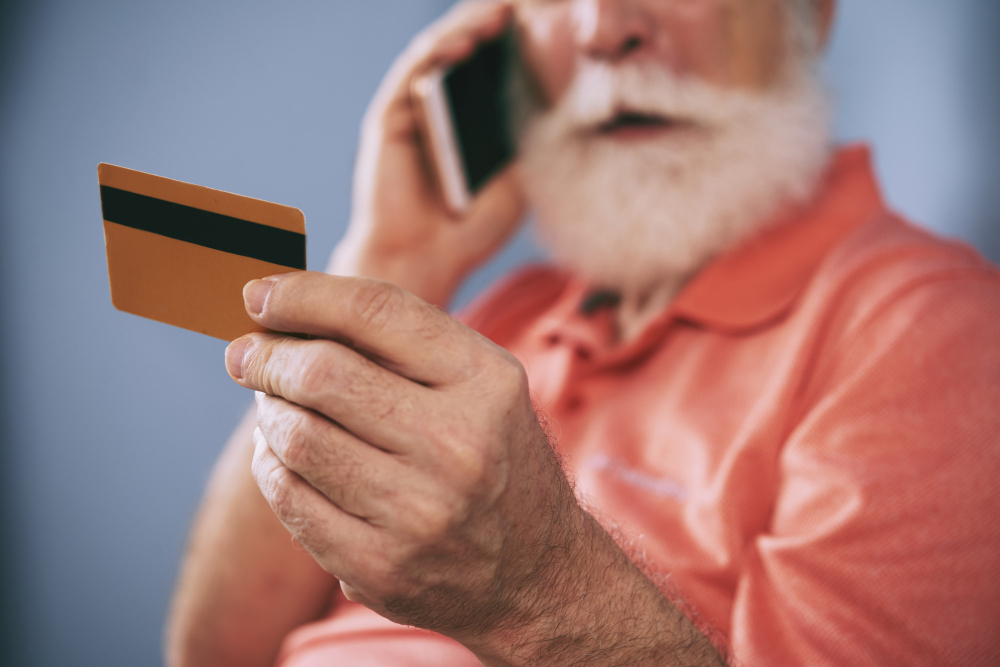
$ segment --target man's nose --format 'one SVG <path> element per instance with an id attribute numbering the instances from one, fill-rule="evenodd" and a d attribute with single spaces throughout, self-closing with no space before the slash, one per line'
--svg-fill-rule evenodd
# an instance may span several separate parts
<path id="1" fill-rule="evenodd" d="M 651 43 L 654 29 L 652 17 L 646 12 L 641 2 L 634 0 L 577 0 L 572 7 L 578 48 L 588 56 L 597 60 L 617 61 L 644 51 Z"/>

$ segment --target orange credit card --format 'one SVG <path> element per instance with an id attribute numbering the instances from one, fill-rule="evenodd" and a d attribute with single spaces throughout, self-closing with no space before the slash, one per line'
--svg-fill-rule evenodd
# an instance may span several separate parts
<path id="1" fill-rule="evenodd" d="M 299 209 L 224 192 L 103 163 L 98 168 L 112 304 L 120 310 L 230 341 L 252 331 L 268 331 L 249 318 L 242 297 L 243 286 L 250 280 L 306 268 L 305 218 Z"/>

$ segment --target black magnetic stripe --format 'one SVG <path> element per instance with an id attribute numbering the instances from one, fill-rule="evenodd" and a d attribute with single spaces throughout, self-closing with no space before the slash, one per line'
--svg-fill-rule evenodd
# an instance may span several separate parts
<path id="1" fill-rule="evenodd" d="M 237 218 L 163 200 L 108 186 L 100 185 L 104 220 L 140 230 L 222 251 L 292 268 L 304 270 L 306 266 L 305 235 Z"/>

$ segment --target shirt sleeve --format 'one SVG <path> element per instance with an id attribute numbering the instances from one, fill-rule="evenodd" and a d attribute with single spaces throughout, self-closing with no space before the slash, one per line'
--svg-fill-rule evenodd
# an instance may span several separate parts
<path id="1" fill-rule="evenodd" d="M 1000 286 L 993 280 L 942 280 L 905 289 L 838 342 L 819 362 L 779 459 L 780 482 L 769 530 L 749 543 L 733 610 L 731 644 L 737 665 L 1000 665 L 1000 356 Z"/>

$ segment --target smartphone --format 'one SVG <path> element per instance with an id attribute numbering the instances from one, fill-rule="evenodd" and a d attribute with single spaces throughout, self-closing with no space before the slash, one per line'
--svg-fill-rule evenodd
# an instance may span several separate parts
<path id="1" fill-rule="evenodd" d="M 435 70 L 421 77 L 414 83 L 413 90 L 422 122 L 423 137 L 436 174 L 442 197 L 448 208 L 458 215 L 466 210 L 478 192 L 514 158 L 516 145 L 511 124 L 511 78 L 517 53 L 513 31 L 509 30 L 499 38 L 481 44 L 469 58 L 451 67 Z"/>

